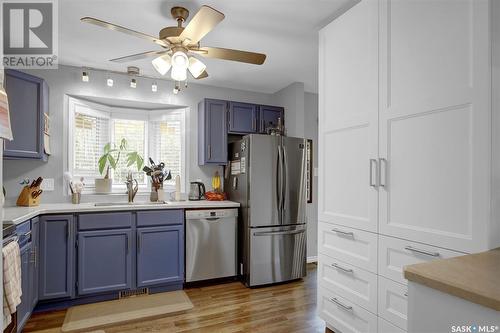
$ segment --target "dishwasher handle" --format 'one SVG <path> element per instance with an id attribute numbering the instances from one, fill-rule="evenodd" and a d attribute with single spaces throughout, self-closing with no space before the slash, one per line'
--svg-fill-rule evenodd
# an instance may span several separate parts
<path id="1" fill-rule="evenodd" d="M 264 236 L 283 235 L 292 235 L 296 234 L 303 233 L 307 230 L 305 229 L 301 229 L 299 230 L 278 231 L 262 232 L 256 232 L 255 231 L 254 236 Z"/>

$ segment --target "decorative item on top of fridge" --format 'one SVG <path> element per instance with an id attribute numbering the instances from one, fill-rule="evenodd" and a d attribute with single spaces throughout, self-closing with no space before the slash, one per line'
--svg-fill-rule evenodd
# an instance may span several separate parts
<path id="1" fill-rule="evenodd" d="M 80 177 L 80 179 L 75 181 L 74 182 L 73 177 L 70 172 L 65 172 L 64 174 L 64 178 L 68 184 L 72 197 L 72 203 L 75 204 L 79 204 L 81 200 L 81 195 L 85 186 L 84 179 L 84 177 Z"/>
<path id="2" fill-rule="evenodd" d="M 165 170 L 165 163 L 161 162 L 157 165 L 151 157 L 149 158 L 150 166 L 144 166 L 143 170 L 151 179 L 151 186 L 150 201 L 153 202 L 161 201 L 165 201 L 165 194 L 163 188 L 163 182 L 172 179 L 170 170 Z"/>
<path id="3" fill-rule="evenodd" d="M 27 177 L 19 184 L 24 185 L 22 190 L 17 200 L 16 205 L 21 206 L 27 206 L 29 207 L 34 206 L 38 206 L 40 203 L 41 195 L 43 192 L 41 186 L 43 179 L 42 177 L 37 177 L 39 178 L 33 180 L 30 185 L 30 181 Z"/>

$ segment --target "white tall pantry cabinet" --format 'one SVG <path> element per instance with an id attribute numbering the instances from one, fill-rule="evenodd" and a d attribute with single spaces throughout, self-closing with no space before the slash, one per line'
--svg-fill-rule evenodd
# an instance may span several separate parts
<path id="1" fill-rule="evenodd" d="M 492 208 L 492 202 L 498 202 L 498 189 L 493 188 L 493 179 L 498 179 L 500 171 L 492 167 L 498 160 L 499 143 L 493 140 L 500 126 L 492 110 L 492 2 L 487 0 L 363 0 L 320 31 L 319 68 L 319 164 L 318 307 L 320 315 L 335 332 L 405 332 L 407 316 L 406 282 L 402 274 L 403 265 L 477 252 L 500 246 L 500 223 Z"/>

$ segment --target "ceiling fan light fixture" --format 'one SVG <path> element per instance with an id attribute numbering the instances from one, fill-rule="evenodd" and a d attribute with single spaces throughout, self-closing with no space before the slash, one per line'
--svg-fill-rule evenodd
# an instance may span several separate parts
<path id="1" fill-rule="evenodd" d="M 187 78 L 187 69 L 183 67 L 177 67 L 173 66 L 171 72 L 171 78 L 175 81 L 185 81 Z"/>
<path id="2" fill-rule="evenodd" d="M 188 58 L 185 52 L 181 51 L 176 51 L 172 56 L 172 67 L 175 68 L 182 68 L 187 69 L 189 62 Z"/>
<path id="3" fill-rule="evenodd" d="M 171 61 L 171 57 L 167 54 L 156 58 L 152 61 L 153 68 L 154 67 L 161 75 L 165 75 L 170 69 L 172 65 Z"/>
<path id="4" fill-rule="evenodd" d="M 190 57 L 189 60 L 189 66 L 188 68 L 190 72 L 193 76 L 194 78 L 198 78 L 205 70 L 206 69 L 206 65 L 195 57 Z"/>

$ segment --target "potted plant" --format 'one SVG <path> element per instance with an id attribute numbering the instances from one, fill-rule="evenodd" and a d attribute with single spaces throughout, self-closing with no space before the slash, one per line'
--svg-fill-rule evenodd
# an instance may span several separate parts
<path id="1" fill-rule="evenodd" d="M 95 180 L 95 193 L 110 193 L 112 190 L 112 180 L 110 177 L 110 173 L 111 169 L 115 170 L 123 154 L 126 154 L 127 160 L 127 167 L 134 165 L 136 165 L 138 171 L 140 171 L 144 163 L 143 157 L 139 155 L 137 151 L 128 151 L 127 148 L 128 143 L 123 137 L 118 148 L 111 148 L 111 143 L 107 143 L 103 148 L 104 153 L 99 159 L 98 163 L 99 173 L 105 177 L 101 179 L 97 178 Z M 104 170 L 106 171 L 104 175 Z"/>

